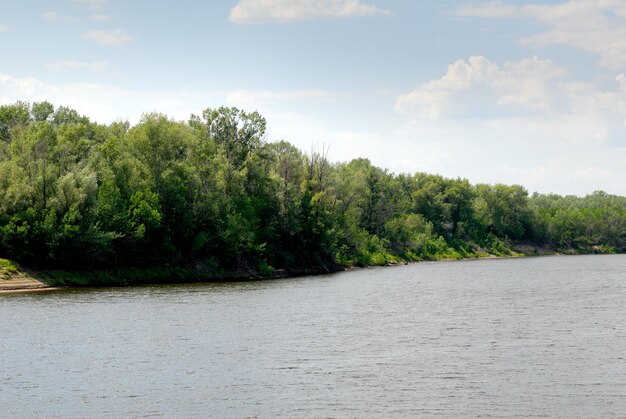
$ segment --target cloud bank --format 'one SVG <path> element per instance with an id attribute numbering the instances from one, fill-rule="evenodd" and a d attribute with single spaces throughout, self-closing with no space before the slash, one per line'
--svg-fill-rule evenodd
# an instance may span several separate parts
<path id="1" fill-rule="evenodd" d="M 618 74 L 608 88 L 597 84 L 569 80 L 567 71 L 549 60 L 530 58 L 509 62 L 499 65 L 481 56 L 473 56 L 466 60 L 461 59 L 449 65 L 446 73 L 440 78 L 417 86 L 412 90 L 399 96 L 396 102 L 396 110 L 416 118 L 429 120 L 444 119 L 478 119 L 489 120 L 508 117 L 527 118 L 554 118 L 570 118 L 581 121 L 598 121 L 593 138 L 609 131 L 608 126 L 625 131 L 626 99 L 626 74 Z"/>
<path id="2" fill-rule="evenodd" d="M 418 86 L 411 91 L 399 96 L 396 103 L 396 109 L 402 112 L 412 114 L 424 119 L 438 119 L 444 117 L 457 117 L 480 116 L 487 118 L 502 115 L 502 111 L 511 114 L 524 114 L 531 112 L 553 113 L 559 110 L 564 93 L 560 81 L 566 76 L 567 72 L 549 60 L 542 60 L 536 57 L 515 61 L 509 61 L 500 66 L 482 56 L 472 56 L 466 61 L 461 59 L 449 65 L 446 73 L 443 77 Z"/>

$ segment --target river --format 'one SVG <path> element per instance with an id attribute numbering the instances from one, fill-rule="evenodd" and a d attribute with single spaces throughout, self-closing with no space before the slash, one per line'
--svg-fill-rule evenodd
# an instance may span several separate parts
<path id="1" fill-rule="evenodd" d="M 358 270 L 330 275 L 250 282 L 94 289 L 0 296 L 0 417 L 20 418 L 117 417 L 290 417 L 564 417 L 626 417 L 626 255 L 572 256 L 426 263 Z"/>

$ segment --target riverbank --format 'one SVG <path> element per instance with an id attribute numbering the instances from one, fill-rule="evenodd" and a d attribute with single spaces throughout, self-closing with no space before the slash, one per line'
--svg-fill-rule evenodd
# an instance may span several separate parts
<path id="1" fill-rule="evenodd" d="M 46 282 L 36 278 L 38 274 L 21 270 L 18 265 L 11 261 L 4 259 L 0 259 L 0 294 L 47 291 L 52 290 L 61 289 L 46 283 Z"/>
<path id="2" fill-rule="evenodd" d="M 24 269 L 14 262 L 4 259 L 0 259 L 0 294 L 27 292 L 49 291 L 69 288 L 121 286 L 205 282 L 235 282 L 265 279 L 273 279 L 322 274 L 343 271 L 344 267 L 336 264 L 314 268 L 280 269 L 262 273 L 254 271 L 222 271 L 173 267 L 152 267 L 109 270 L 76 271 L 64 270 L 40 270 Z"/>
<path id="3" fill-rule="evenodd" d="M 5 259 L 0 259 L 0 294 L 49 291 L 71 288 L 142 285 L 205 282 L 229 282 L 284 278 L 323 274 L 370 267 L 371 266 L 343 266 L 336 264 L 313 268 L 281 269 L 262 273 L 255 271 L 212 271 L 174 267 L 157 267 L 94 271 L 47 270 L 23 269 L 13 262 Z M 535 256 L 598 254 L 613 253 L 597 247 L 586 249 L 557 249 L 532 245 L 527 243 L 517 243 L 509 254 L 497 255 L 480 252 L 471 257 L 438 259 L 438 261 L 511 258 Z M 400 261 L 381 265 L 386 266 L 415 263 L 419 261 Z"/>

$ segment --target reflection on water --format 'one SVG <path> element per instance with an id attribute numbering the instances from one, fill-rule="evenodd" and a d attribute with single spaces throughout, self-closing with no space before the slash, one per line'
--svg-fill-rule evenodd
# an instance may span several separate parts
<path id="1" fill-rule="evenodd" d="M 0 297 L 0 417 L 279 417 L 472 417 L 477 416 L 626 417 L 626 255 L 608 256 L 555 257 L 416 264 L 407 266 L 358 270 L 334 275 L 258 282 L 102 289 Z"/>

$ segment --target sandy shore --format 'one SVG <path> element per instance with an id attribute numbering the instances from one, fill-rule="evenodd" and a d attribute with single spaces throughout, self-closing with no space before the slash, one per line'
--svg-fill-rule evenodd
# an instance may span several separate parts
<path id="1" fill-rule="evenodd" d="M 8 294 L 28 292 L 35 292 L 55 290 L 60 288 L 49 286 L 42 282 L 22 275 L 17 276 L 6 279 L 0 278 L 0 294 Z"/>

